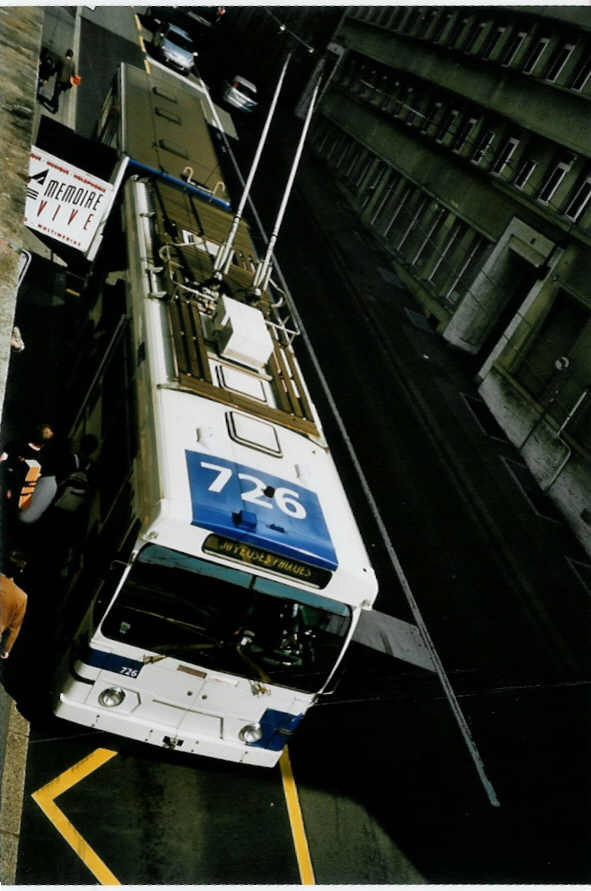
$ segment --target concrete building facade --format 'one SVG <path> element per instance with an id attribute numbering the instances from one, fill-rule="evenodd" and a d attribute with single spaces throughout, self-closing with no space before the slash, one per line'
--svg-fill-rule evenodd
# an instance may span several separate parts
<path id="1" fill-rule="evenodd" d="M 383 6 L 346 8 L 329 44 L 332 65 L 311 133 L 312 149 L 338 182 L 363 223 L 390 254 L 393 268 L 422 306 L 431 324 L 451 346 L 473 356 L 480 395 L 526 462 L 538 483 L 564 513 L 587 552 L 591 554 L 591 123 L 591 11 L 584 7 Z"/>

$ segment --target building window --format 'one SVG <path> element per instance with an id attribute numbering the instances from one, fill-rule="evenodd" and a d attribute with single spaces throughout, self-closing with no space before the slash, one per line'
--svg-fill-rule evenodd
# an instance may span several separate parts
<path id="1" fill-rule="evenodd" d="M 347 167 L 344 172 L 345 177 L 349 177 L 352 173 L 355 165 L 361 159 L 363 154 L 363 150 L 358 146 L 356 146 L 356 150 L 352 153 L 349 161 Z"/>
<path id="2" fill-rule="evenodd" d="M 326 153 L 325 157 L 327 161 L 330 160 L 335 151 L 340 144 L 342 144 L 344 134 L 341 132 L 332 132 L 332 141 Z"/>
<path id="3" fill-rule="evenodd" d="M 565 212 L 565 216 L 574 221 L 579 219 L 588 205 L 591 198 L 591 174 L 588 174 L 582 183 L 576 189 L 572 198 L 567 205 Z"/>
<path id="4" fill-rule="evenodd" d="M 450 47 L 454 48 L 462 33 L 467 28 L 469 21 L 469 17 L 463 16 L 458 12 L 452 27 L 449 33 L 447 43 Z"/>
<path id="5" fill-rule="evenodd" d="M 390 79 L 388 73 L 384 72 L 381 76 L 376 90 L 377 94 L 377 103 L 380 108 L 385 108 L 390 99 Z"/>
<path id="6" fill-rule="evenodd" d="M 392 18 L 390 24 L 390 28 L 393 30 L 397 30 L 399 26 L 400 20 L 404 17 L 405 13 L 405 9 L 400 7 L 395 7 L 392 14 Z"/>
<path id="7" fill-rule="evenodd" d="M 427 39 L 431 39 L 431 34 L 429 33 L 432 27 L 436 28 L 438 22 L 444 11 L 437 8 L 433 8 L 425 15 L 420 12 L 421 19 L 425 20 L 425 26 L 421 35 Z"/>
<path id="8" fill-rule="evenodd" d="M 461 220 L 456 220 L 447 240 L 443 246 L 436 262 L 428 277 L 428 281 L 432 282 L 441 266 L 466 230 L 466 226 Z"/>
<path id="9" fill-rule="evenodd" d="M 472 163 L 478 165 L 489 152 L 494 140 L 494 132 L 489 129 L 485 129 L 477 142 L 476 147 L 470 159 Z"/>
<path id="10" fill-rule="evenodd" d="M 384 209 L 394 190 L 395 185 L 397 181 L 391 169 L 388 174 L 391 180 L 388 186 L 383 188 L 382 195 L 375 208 L 373 215 L 370 220 L 370 225 L 375 225 L 377 220 Z"/>
<path id="11" fill-rule="evenodd" d="M 405 101 L 400 110 L 399 117 L 404 120 L 405 124 L 411 126 L 417 113 L 415 106 L 417 100 L 414 95 L 414 89 L 409 86 L 405 97 Z"/>
<path id="12" fill-rule="evenodd" d="M 483 59 L 489 59 L 500 41 L 506 29 L 505 26 L 497 26 L 492 28 L 488 37 L 483 46 L 481 54 Z"/>
<path id="13" fill-rule="evenodd" d="M 519 170 L 514 181 L 515 188 L 523 189 L 530 178 L 537 165 L 536 161 L 530 160 L 526 160 L 522 165 Z"/>
<path id="14" fill-rule="evenodd" d="M 396 248 L 399 252 L 402 249 L 409 236 L 416 228 L 417 222 L 428 204 L 430 199 L 425 196 L 419 196 L 416 209 Z"/>
<path id="15" fill-rule="evenodd" d="M 572 163 L 571 159 L 565 161 L 561 161 L 555 165 L 543 185 L 536 199 L 543 203 L 549 203 L 570 169 Z"/>
<path id="16" fill-rule="evenodd" d="M 459 113 L 458 109 L 451 109 L 443 118 L 439 126 L 435 139 L 439 143 L 443 142 L 444 138 L 452 132 L 458 119 Z"/>
<path id="17" fill-rule="evenodd" d="M 485 30 L 490 23 L 488 22 L 481 22 L 476 24 L 468 35 L 464 45 L 462 48 L 465 53 L 469 53 L 475 50 L 478 42 L 484 34 Z"/>
<path id="18" fill-rule="evenodd" d="M 354 141 L 349 138 L 347 138 L 344 142 L 343 148 L 335 165 L 335 169 L 339 170 L 342 164 L 351 157 L 351 155 L 355 153 L 356 145 Z"/>
<path id="19" fill-rule="evenodd" d="M 541 59 L 546 49 L 549 42 L 549 37 L 540 37 L 535 43 L 528 53 L 522 69 L 524 74 L 532 74 L 537 65 Z"/>
<path id="20" fill-rule="evenodd" d="M 383 27 L 385 26 L 389 19 L 392 14 L 392 9 L 388 6 L 382 8 L 381 13 L 376 22 L 376 23 Z"/>
<path id="21" fill-rule="evenodd" d="M 363 210 L 368 204 L 380 187 L 384 181 L 388 171 L 387 170 L 385 162 L 379 161 L 376 167 L 373 175 L 369 180 L 365 187 L 362 195 L 360 195 L 361 203 L 361 209 Z"/>
<path id="22" fill-rule="evenodd" d="M 591 57 L 587 57 L 582 64 L 576 71 L 570 85 L 570 88 L 577 91 L 583 90 L 587 83 L 591 74 Z"/>
<path id="23" fill-rule="evenodd" d="M 369 172 L 371 160 L 368 150 L 364 149 L 360 156 L 358 165 L 352 176 L 353 181 L 355 186 L 360 186 L 364 178 Z"/>
<path id="24" fill-rule="evenodd" d="M 431 36 L 431 40 L 435 42 L 439 41 L 445 29 L 449 22 L 451 14 L 446 12 L 442 9 L 436 22 L 435 27 Z"/>
<path id="25" fill-rule="evenodd" d="M 512 137 L 506 141 L 494 162 L 492 170 L 494 174 L 499 175 L 503 172 L 517 148 L 519 144 L 519 140 Z"/>
<path id="26" fill-rule="evenodd" d="M 550 61 L 548 68 L 545 74 L 545 79 L 554 83 L 557 80 L 564 68 L 574 49 L 574 44 L 567 43 L 559 47 Z"/>
<path id="27" fill-rule="evenodd" d="M 518 31 L 510 36 L 501 60 L 501 65 L 508 66 L 514 62 L 517 55 L 524 43 L 527 33 L 526 31 Z"/>
<path id="28" fill-rule="evenodd" d="M 432 124 L 436 122 L 442 114 L 443 106 L 441 102 L 437 101 L 432 104 L 424 118 L 423 124 L 421 128 L 421 133 L 427 133 Z"/>
<path id="29" fill-rule="evenodd" d="M 477 119 L 472 117 L 470 117 L 462 123 L 453 144 L 452 149 L 455 152 L 461 152 L 462 150 L 469 141 L 470 135 L 476 123 Z"/>
<path id="30" fill-rule="evenodd" d="M 412 191 L 410 187 L 407 187 L 404 192 L 397 207 L 395 208 L 391 217 L 387 225 L 382 233 L 384 237 L 388 236 L 397 217 L 404 207 Z"/>
<path id="31" fill-rule="evenodd" d="M 453 279 L 444 296 L 448 302 L 455 304 L 462 295 L 458 287 L 471 268 L 473 268 L 475 259 L 482 249 L 485 242 L 482 236 L 475 234 L 473 237 L 473 243 L 467 251 L 465 258 L 459 267 Z"/>
<path id="32" fill-rule="evenodd" d="M 427 229 L 424 237 L 422 241 L 419 245 L 414 256 L 411 261 L 411 265 L 416 266 L 419 262 L 421 257 L 425 249 L 432 241 L 436 231 L 443 221 L 447 213 L 446 208 L 438 207 L 434 215 L 431 223 Z"/>

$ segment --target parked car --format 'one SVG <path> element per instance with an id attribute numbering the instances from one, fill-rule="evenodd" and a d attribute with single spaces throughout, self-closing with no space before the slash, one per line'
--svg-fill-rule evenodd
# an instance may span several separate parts
<path id="1" fill-rule="evenodd" d="M 224 87 L 223 98 L 226 103 L 234 107 L 243 111 L 252 111 L 257 105 L 257 90 L 256 86 L 242 76 L 236 75 L 231 82 L 225 82 Z"/>
<path id="2" fill-rule="evenodd" d="M 198 54 L 188 33 L 178 26 L 171 23 L 161 23 L 154 35 L 152 45 L 156 55 L 168 66 L 183 74 L 189 74 L 193 68 L 195 59 Z"/>
<path id="3" fill-rule="evenodd" d="M 216 26 L 220 24 L 226 12 L 225 7 L 158 6 L 153 7 L 147 7 L 145 13 L 141 17 L 151 31 L 155 32 L 159 26 L 165 23 L 173 24 L 187 32 L 198 47 L 202 39 L 211 39 L 212 32 L 216 30 Z"/>

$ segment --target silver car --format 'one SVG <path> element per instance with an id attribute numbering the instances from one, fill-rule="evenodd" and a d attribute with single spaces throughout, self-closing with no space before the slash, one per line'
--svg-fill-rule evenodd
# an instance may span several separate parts
<path id="1" fill-rule="evenodd" d="M 198 54 L 194 48 L 193 42 L 188 33 L 181 28 L 171 23 L 163 23 L 153 37 L 153 47 L 157 55 L 166 65 L 183 74 L 188 74 L 193 68 L 195 59 Z"/>
<path id="2" fill-rule="evenodd" d="M 244 111 L 252 111 L 257 105 L 257 87 L 242 76 L 236 75 L 231 82 L 225 82 L 224 89 L 223 98 L 225 102 L 234 107 Z"/>

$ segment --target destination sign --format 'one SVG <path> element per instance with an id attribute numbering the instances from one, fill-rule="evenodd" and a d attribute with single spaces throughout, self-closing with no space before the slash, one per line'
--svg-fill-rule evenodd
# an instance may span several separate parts
<path id="1" fill-rule="evenodd" d="M 227 557 L 249 565 L 265 569 L 319 588 L 324 588 L 329 582 L 331 575 L 329 571 L 297 561 L 288 557 L 277 555 L 265 550 L 215 534 L 210 534 L 206 539 L 203 546 L 203 550 L 208 553 Z"/>

